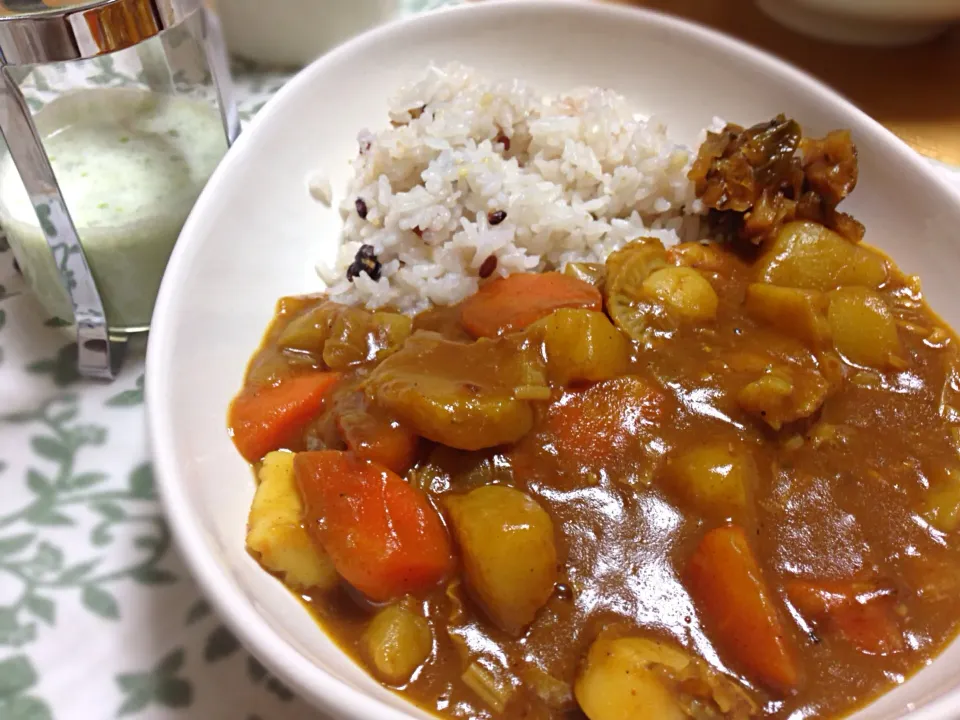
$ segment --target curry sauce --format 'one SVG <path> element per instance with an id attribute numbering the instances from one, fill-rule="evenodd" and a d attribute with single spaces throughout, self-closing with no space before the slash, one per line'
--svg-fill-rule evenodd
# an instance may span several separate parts
<path id="1" fill-rule="evenodd" d="M 431 310 L 413 319 L 334 306 L 322 297 L 284 299 L 263 346 L 250 366 L 247 393 L 320 371 L 339 373 L 305 426 L 280 446 L 297 453 L 330 449 L 397 462 L 391 443 L 413 449 L 393 470 L 428 500 L 452 538 L 453 562 L 434 583 L 375 601 L 334 577 L 326 590 L 298 587 L 326 631 L 383 679 L 367 650 L 371 617 L 392 600 L 424 620 L 429 632 L 426 655 L 409 676 L 386 681 L 425 708 L 453 718 L 583 718 L 579 706 L 591 644 L 637 638 L 695 663 L 700 683 L 672 683 L 682 717 L 820 717 L 847 713 L 917 671 L 957 632 L 960 556 L 951 541 L 960 519 L 956 396 L 960 389 L 955 337 L 923 303 L 916 278 L 904 276 L 881 254 L 806 221 L 786 225 L 760 254 L 721 244 L 687 244 L 665 249 L 653 240 L 630 244 L 603 267 L 569 267 L 584 297 L 521 327 L 499 327 L 506 318 L 494 316 L 491 337 L 476 339 L 461 320 L 477 310 L 468 306 Z M 549 562 L 504 555 L 495 537 L 466 534 L 452 518 L 462 499 L 490 486 L 520 490 L 551 522 Z M 530 614 L 502 607 L 464 567 L 489 550 L 507 575 L 547 587 Z M 707 545 L 747 548 L 763 598 L 757 627 L 738 627 L 752 598 L 723 598 L 730 577 L 749 595 L 750 579 Z M 509 501 L 491 499 L 494 514 L 509 517 Z M 631 286 L 617 278 L 624 272 L 648 272 Z M 659 678 L 677 670 L 657 660 Z M 307 510 L 302 523 L 321 522 Z"/>
<path id="2" fill-rule="evenodd" d="M 960 618 L 960 555 L 953 541 L 960 526 L 960 363 L 956 337 L 924 303 L 918 279 L 902 274 L 890 259 L 860 241 L 865 228 L 835 207 L 856 185 L 856 152 L 847 132 L 803 140 L 796 124 L 781 117 L 747 130 L 734 126 L 709 136 L 689 174 L 708 214 L 714 240 L 665 247 L 652 237 L 630 242 L 597 264 L 569 263 L 562 272 L 485 276 L 478 291 L 456 306 L 432 308 L 416 316 L 337 305 L 323 296 L 284 298 L 229 415 L 234 441 L 261 478 L 248 521 L 247 546 L 261 564 L 304 598 L 323 628 L 380 681 L 431 712 L 447 717 L 609 720 L 842 716 L 865 704 L 928 664 L 956 635 Z"/>

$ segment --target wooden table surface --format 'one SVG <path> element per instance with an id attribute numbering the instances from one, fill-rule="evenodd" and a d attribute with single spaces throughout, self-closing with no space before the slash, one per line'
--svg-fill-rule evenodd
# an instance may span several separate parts
<path id="1" fill-rule="evenodd" d="M 670 12 L 718 29 L 779 55 L 828 83 L 923 154 L 955 166 L 960 166 L 960 25 L 926 44 L 903 48 L 871 48 L 835 44 L 813 39 L 785 28 L 759 11 L 751 0 L 616 0 L 622 2 Z"/>

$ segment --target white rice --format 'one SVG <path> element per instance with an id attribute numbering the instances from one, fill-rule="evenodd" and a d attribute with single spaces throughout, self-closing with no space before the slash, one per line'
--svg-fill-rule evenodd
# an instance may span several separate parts
<path id="1" fill-rule="evenodd" d="M 332 184 L 328 177 L 320 171 L 316 171 L 308 178 L 307 183 L 308 191 L 313 199 L 328 207 L 332 206 L 333 195 Z"/>
<path id="2" fill-rule="evenodd" d="M 686 174 L 693 156 L 689 149 L 670 141 L 663 123 L 636 115 L 621 95 L 601 88 L 580 89 L 554 96 L 543 96 L 519 81 L 494 82 L 463 66 L 429 67 L 421 80 L 401 88 L 390 104 L 391 127 L 376 133 L 360 132 L 360 150 L 341 209 L 345 222 L 335 268 L 318 268 L 334 300 L 373 309 L 388 306 L 407 312 L 455 303 L 478 290 L 480 267 L 491 254 L 498 258 L 494 276 L 561 268 L 570 261 L 602 261 L 611 251 L 641 236 L 655 236 L 668 245 L 699 236 L 698 206 Z M 362 244 L 372 245 L 382 266 L 379 282 L 362 273 L 350 282 L 345 273 Z M 487 213 L 505 211 L 506 219 L 492 227 Z M 358 204 L 366 207 L 366 217 L 361 219 Z"/>

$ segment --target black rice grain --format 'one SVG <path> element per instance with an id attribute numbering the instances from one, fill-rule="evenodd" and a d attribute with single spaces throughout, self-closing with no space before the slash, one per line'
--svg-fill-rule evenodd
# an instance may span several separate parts
<path id="1" fill-rule="evenodd" d="M 348 268 L 346 273 L 347 279 L 351 282 L 362 273 L 366 273 L 370 278 L 376 281 L 380 279 L 382 266 L 376 256 L 374 248 L 370 245 L 362 245 L 355 255 L 354 261 Z"/>
<path id="2" fill-rule="evenodd" d="M 355 202 L 356 211 L 361 219 L 366 219 L 368 213 L 368 209 L 365 201 L 361 198 L 357 198 Z"/>
<path id="3" fill-rule="evenodd" d="M 478 274 L 481 279 L 486 279 L 496 270 L 498 263 L 498 259 L 496 255 L 490 255 L 484 260 L 479 269 Z"/>
<path id="4" fill-rule="evenodd" d="M 497 210 L 488 213 L 487 218 L 488 222 L 491 226 L 495 226 L 500 224 L 506 219 L 507 215 L 506 211 L 501 210 Z"/>

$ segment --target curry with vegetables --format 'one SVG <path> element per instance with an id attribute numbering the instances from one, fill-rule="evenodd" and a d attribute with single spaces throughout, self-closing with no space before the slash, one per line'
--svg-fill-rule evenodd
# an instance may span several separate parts
<path id="1" fill-rule="evenodd" d="M 609 720 L 835 716 L 847 713 L 914 673 L 954 638 L 960 616 L 960 364 L 955 336 L 923 303 L 917 278 L 903 275 L 888 258 L 860 241 L 862 226 L 834 209 L 856 182 L 855 153 L 847 135 L 833 135 L 809 152 L 806 167 L 790 163 L 797 145 L 779 121 L 708 140 L 690 176 L 725 240 L 665 246 L 643 237 L 610 255 L 604 264 L 569 264 L 563 271 L 492 277 L 460 305 L 430 309 L 414 317 L 333 304 L 322 296 L 284 298 L 229 414 L 237 449 L 257 468 L 259 483 L 249 517 L 247 546 L 261 564 L 304 598 L 326 630 L 378 679 L 426 709 L 448 717 Z M 776 137 L 753 149 L 765 128 Z"/>

